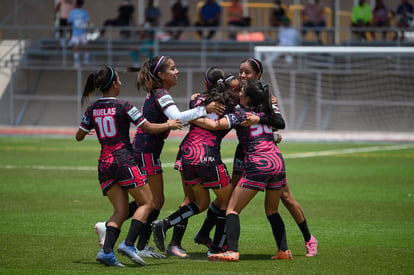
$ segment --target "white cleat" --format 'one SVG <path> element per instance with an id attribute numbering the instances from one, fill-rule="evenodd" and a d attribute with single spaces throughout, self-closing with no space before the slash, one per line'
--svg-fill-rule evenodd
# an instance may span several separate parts
<path id="1" fill-rule="evenodd" d="M 138 250 L 137 255 L 141 257 L 151 258 L 158 259 L 165 258 L 167 257 L 163 254 L 162 254 L 155 252 L 153 247 L 145 246 L 146 247 L 142 250 Z"/>
<path id="2" fill-rule="evenodd" d="M 103 247 L 105 239 L 106 233 L 106 222 L 97 222 L 94 227 L 96 232 L 98 236 L 98 241 L 101 247 Z"/>

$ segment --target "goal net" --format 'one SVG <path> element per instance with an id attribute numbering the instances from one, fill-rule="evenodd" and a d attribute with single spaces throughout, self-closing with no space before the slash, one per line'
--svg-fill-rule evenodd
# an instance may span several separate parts
<path id="1" fill-rule="evenodd" d="M 309 47 L 255 46 L 255 57 L 263 62 L 264 67 L 263 82 L 269 84 L 274 94 L 278 99 L 283 114 L 287 123 L 287 130 L 336 131 L 386 131 L 410 133 L 414 134 L 414 47 Z"/>

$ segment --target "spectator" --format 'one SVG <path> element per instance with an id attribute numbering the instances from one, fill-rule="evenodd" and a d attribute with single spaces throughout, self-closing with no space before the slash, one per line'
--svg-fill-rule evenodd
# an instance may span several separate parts
<path id="1" fill-rule="evenodd" d="M 145 22 L 149 22 L 152 26 L 158 27 L 159 25 L 159 19 L 161 15 L 161 12 L 159 8 L 155 6 L 154 5 L 154 1 L 152 0 L 148 0 L 148 4 L 146 8 L 145 9 Z"/>
<path id="2" fill-rule="evenodd" d="M 383 28 L 389 28 L 390 26 L 390 16 L 391 16 L 393 12 L 388 7 L 384 5 L 383 0 L 376 0 L 376 4 L 372 12 L 373 24 L 374 27 Z M 386 30 L 382 30 L 382 36 L 383 40 L 386 40 L 387 33 Z"/>
<path id="3" fill-rule="evenodd" d="M 75 66 L 79 66 L 80 60 L 79 53 L 82 47 L 84 52 L 84 63 L 87 64 L 89 63 L 89 54 L 87 45 L 88 43 L 87 36 L 87 32 L 90 19 L 89 20 L 89 15 L 87 11 L 83 9 L 84 0 L 76 0 L 76 7 L 71 11 L 69 15 L 68 20 L 72 27 L 72 35 L 71 39 L 68 44 L 69 46 L 73 46 L 73 50 L 74 64 Z"/>
<path id="4" fill-rule="evenodd" d="M 115 19 L 111 19 L 105 20 L 104 24 L 103 25 L 104 27 L 111 26 L 130 26 L 132 22 L 132 19 L 134 11 L 134 6 L 131 2 L 130 0 L 122 0 L 121 4 L 118 8 L 118 15 Z M 132 33 L 128 30 L 121 30 L 121 38 L 129 39 L 130 37 L 130 33 Z M 101 32 L 101 36 L 105 34 L 105 30 L 104 28 Z"/>
<path id="5" fill-rule="evenodd" d="M 278 41 L 277 45 L 280 46 L 296 46 L 300 44 L 300 36 L 297 30 L 292 26 L 291 26 L 289 18 L 286 17 L 282 19 L 282 24 L 283 24 L 280 28 L 278 35 Z M 271 66 L 274 61 L 280 56 L 280 55 L 281 54 L 276 52 L 271 54 L 267 57 L 265 62 L 264 62 L 266 66 Z M 291 64 L 293 60 L 293 58 L 291 54 L 286 54 L 285 56 L 285 60 L 287 64 Z"/>
<path id="6" fill-rule="evenodd" d="M 301 32 L 304 38 L 309 28 L 314 29 L 317 41 L 319 44 L 323 44 L 320 38 L 320 28 L 326 27 L 326 22 L 324 14 L 324 6 L 318 2 L 320 1 L 318 0 L 308 0 L 308 2 L 305 6 L 301 13 L 302 19 L 303 24 L 302 25 L 305 29 Z"/>
<path id="7" fill-rule="evenodd" d="M 285 9 L 282 4 L 280 0 L 275 0 L 274 3 L 272 11 L 271 10 L 270 26 L 275 27 L 279 27 L 282 25 L 282 21 L 285 17 Z"/>
<path id="8" fill-rule="evenodd" d="M 245 26 L 249 25 L 250 23 L 248 19 L 243 17 L 243 8 L 241 4 L 240 5 L 239 0 L 232 0 L 229 7 L 227 9 L 228 26 L 242 27 Z M 231 32 L 230 31 L 229 36 L 231 39 L 236 40 L 237 36 L 235 32 Z"/>
<path id="9" fill-rule="evenodd" d="M 201 8 L 199 14 L 199 22 L 196 22 L 195 26 L 200 27 L 218 27 L 220 23 L 221 15 L 221 8 L 219 4 L 214 0 L 206 0 L 202 7 Z M 215 30 L 210 30 L 206 38 L 206 39 L 210 39 L 214 36 L 215 32 Z M 202 40 L 205 38 L 202 31 L 198 30 L 197 32 Z"/>
<path id="10" fill-rule="evenodd" d="M 172 20 L 167 23 L 166 26 L 173 27 L 188 27 L 190 24 L 188 14 L 188 5 L 187 1 L 176 0 L 171 6 Z M 180 39 L 182 32 L 183 31 L 174 31 L 170 33 L 173 39 Z"/>
<path id="11" fill-rule="evenodd" d="M 366 34 L 367 29 L 360 31 L 362 30 L 356 30 L 356 28 L 365 28 L 370 27 L 372 13 L 370 4 L 365 3 L 365 0 L 359 0 L 358 4 L 353 6 L 351 13 L 351 25 L 353 29 L 353 33 L 360 39 L 366 40 L 367 39 Z"/>
<path id="12" fill-rule="evenodd" d="M 62 48 L 66 46 L 66 42 L 70 37 L 70 30 L 69 32 L 70 26 L 68 19 L 69 13 L 74 9 L 75 5 L 75 0 L 59 0 L 59 1 L 56 6 L 54 12 L 53 20 L 56 20 L 56 15 L 59 11 L 59 37 L 60 45 Z"/>
<path id="13" fill-rule="evenodd" d="M 397 7 L 397 13 L 396 11 L 397 17 L 397 25 L 401 30 L 399 36 L 400 39 L 403 40 L 405 39 L 404 30 L 405 29 L 409 28 L 412 23 L 413 17 L 413 5 L 408 1 L 410 0 L 401 0 L 401 4 Z M 398 34 L 397 37 L 395 38 L 398 38 Z"/>

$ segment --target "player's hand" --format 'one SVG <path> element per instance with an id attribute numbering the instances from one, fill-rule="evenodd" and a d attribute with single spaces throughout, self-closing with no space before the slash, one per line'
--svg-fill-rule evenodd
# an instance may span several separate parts
<path id="1" fill-rule="evenodd" d="M 271 98 L 271 103 L 274 105 L 278 105 L 278 101 L 276 97 L 272 95 Z"/>
<path id="2" fill-rule="evenodd" d="M 224 112 L 225 108 L 225 106 L 224 105 L 217 102 L 211 102 L 206 106 L 206 110 L 209 114 L 209 112 L 213 112 L 218 114 L 222 114 Z"/>
<path id="3" fill-rule="evenodd" d="M 196 94 L 192 94 L 190 98 L 192 100 L 193 100 L 201 94 L 199 93 L 194 93 Z"/>
<path id="4" fill-rule="evenodd" d="M 278 144 L 279 143 L 282 141 L 282 135 L 279 133 L 273 133 L 274 137 L 274 142 Z"/>
<path id="5" fill-rule="evenodd" d="M 178 130 L 176 129 L 180 130 L 184 127 L 183 126 L 182 122 L 178 119 L 170 119 L 167 121 L 168 127 L 171 130 Z"/>
<path id="6" fill-rule="evenodd" d="M 96 135 L 96 131 L 93 129 L 91 129 L 88 133 L 88 135 Z"/>
<path id="7" fill-rule="evenodd" d="M 244 127 L 256 124 L 259 124 L 260 120 L 260 117 L 254 114 L 250 113 L 248 113 L 246 119 L 246 120 L 241 123 L 241 126 L 246 126 Z"/>

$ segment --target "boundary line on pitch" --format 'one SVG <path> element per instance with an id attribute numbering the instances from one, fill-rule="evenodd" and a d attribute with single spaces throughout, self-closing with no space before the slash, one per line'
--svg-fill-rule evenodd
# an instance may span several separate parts
<path id="1" fill-rule="evenodd" d="M 398 144 L 400 145 L 375 146 L 356 148 L 339 149 L 335 150 L 330 150 L 315 152 L 296 153 L 288 154 L 284 154 L 284 159 L 309 158 L 314 157 L 329 156 L 341 154 L 348 154 L 361 153 L 383 151 L 401 150 L 414 148 L 414 144 Z M 0 165 L 0 169 L 22 169 L 45 170 L 63 170 L 86 171 L 97 171 L 97 167 L 83 166 L 58 166 L 36 165 Z M 224 163 L 229 164 L 233 162 L 233 158 L 226 158 L 222 160 Z M 174 167 L 174 163 L 168 162 L 170 163 L 163 163 L 162 166 L 165 167 Z"/>

